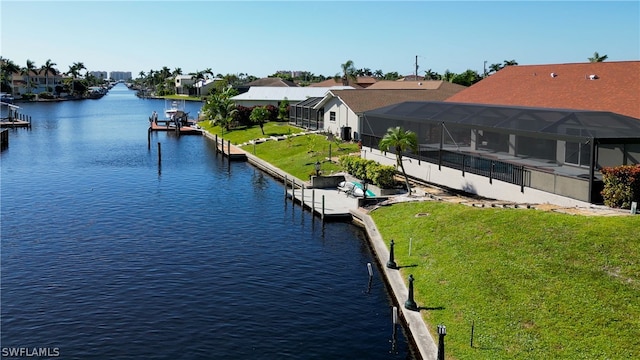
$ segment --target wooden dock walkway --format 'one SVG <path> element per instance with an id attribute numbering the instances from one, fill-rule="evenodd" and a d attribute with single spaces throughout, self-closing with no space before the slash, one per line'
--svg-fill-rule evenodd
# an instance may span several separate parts
<path id="1" fill-rule="evenodd" d="M 171 125 L 172 121 L 160 121 L 150 122 L 150 131 L 172 131 L 177 133 L 181 135 L 202 135 L 202 130 L 198 128 L 191 126 L 182 126 L 176 129 L 175 125 Z"/>
<path id="2" fill-rule="evenodd" d="M 230 141 L 211 134 L 209 132 L 203 131 L 202 133 L 208 138 L 214 141 L 216 145 L 216 151 L 222 154 L 227 157 L 231 160 L 240 161 L 246 161 L 247 159 L 246 152 L 238 147 L 230 143 Z"/>

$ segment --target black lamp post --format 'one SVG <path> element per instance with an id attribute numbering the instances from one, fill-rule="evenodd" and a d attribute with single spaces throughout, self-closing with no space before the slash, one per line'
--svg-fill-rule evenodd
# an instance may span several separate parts
<path id="1" fill-rule="evenodd" d="M 444 337 L 446 334 L 446 326 L 442 325 L 438 325 L 437 327 L 437 331 L 439 336 L 439 344 L 438 349 L 437 360 L 444 360 L 445 358 L 445 350 Z"/>
<path id="2" fill-rule="evenodd" d="M 405 303 L 405 308 L 410 310 L 417 311 L 418 309 L 417 305 L 413 298 L 413 292 L 414 294 L 413 285 L 414 279 L 412 274 L 410 274 L 408 279 L 409 281 L 409 289 L 408 298 Z"/>
<path id="3" fill-rule="evenodd" d="M 392 269 L 396 269 L 397 267 L 397 265 L 394 259 L 394 243 L 393 238 L 390 243 L 390 254 L 389 259 L 386 265 L 388 269 L 389 268 Z"/>
<path id="4" fill-rule="evenodd" d="M 321 165 L 319 161 L 316 161 L 315 166 L 316 176 L 319 176 L 320 172 L 320 169 Z"/>

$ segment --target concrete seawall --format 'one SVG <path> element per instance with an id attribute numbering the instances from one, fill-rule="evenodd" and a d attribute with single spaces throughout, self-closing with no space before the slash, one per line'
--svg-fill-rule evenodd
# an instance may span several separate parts
<path id="1" fill-rule="evenodd" d="M 398 306 L 398 312 L 401 316 L 408 334 L 408 338 L 418 352 L 416 355 L 425 360 L 437 360 L 437 345 L 426 324 L 420 312 L 406 309 L 404 303 L 408 297 L 408 290 L 400 270 L 387 268 L 386 263 L 390 255 L 389 251 L 372 218 L 367 214 L 365 210 L 359 207 L 357 199 L 350 198 L 344 194 L 337 194 L 343 196 L 333 196 L 338 192 L 334 189 L 316 189 L 320 191 L 330 192 L 331 196 L 325 198 L 330 202 L 328 206 L 335 208 L 346 208 L 354 223 L 364 228 L 370 246 L 373 251 L 384 280 L 393 295 L 394 306 Z M 301 180 L 264 161 L 239 147 L 233 150 L 244 152 L 248 162 L 280 181 L 293 181 L 298 187 L 307 187 L 307 182 Z M 307 191 L 306 197 L 301 191 L 291 193 L 300 203 L 304 204 L 311 191 Z M 206 137 L 213 140 L 211 136 Z"/>

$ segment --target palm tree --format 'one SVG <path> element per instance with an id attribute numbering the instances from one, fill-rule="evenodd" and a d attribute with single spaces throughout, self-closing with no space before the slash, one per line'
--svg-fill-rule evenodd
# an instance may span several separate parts
<path id="1" fill-rule="evenodd" d="M 600 56 L 598 52 L 594 52 L 594 53 L 593 57 L 590 57 L 588 58 L 589 62 L 602 62 L 608 58 L 608 56 L 606 55 Z"/>
<path id="2" fill-rule="evenodd" d="M 20 66 L 16 65 L 13 61 L 4 58 L 0 58 L 1 70 L 0 75 L 2 79 L 2 83 L 3 91 L 13 94 L 13 85 L 12 87 L 13 75 L 15 73 L 19 73 L 21 70 Z"/>
<path id="3" fill-rule="evenodd" d="M 380 69 L 379 69 L 374 72 L 374 76 L 377 78 L 382 78 L 384 76 L 384 72 Z"/>
<path id="4" fill-rule="evenodd" d="M 229 130 L 229 125 L 238 113 L 237 107 L 231 98 L 237 92 L 231 88 L 227 88 L 223 91 L 218 93 L 212 93 L 205 102 L 203 108 L 203 112 L 210 121 L 210 125 L 218 125 L 221 127 L 223 134 L 225 129 Z"/>
<path id="5" fill-rule="evenodd" d="M 33 86 L 30 75 L 34 72 L 35 72 L 36 67 L 35 63 L 31 60 L 27 59 L 26 64 L 26 65 L 22 70 L 22 75 L 26 75 L 27 77 L 27 93 L 31 94 L 31 90 Z"/>
<path id="6" fill-rule="evenodd" d="M 504 60 L 504 65 L 505 67 L 508 66 L 518 65 L 518 63 L 514 60 Z"/>
<path id="7" fill-rule="evenodd" d="M 355 81 L 356 79 L 356 73 L 357 71 L 352 60 L 346 60 L 348 61 L 343 64 L 341 64 L 342 73 L 343 73 L 341 77 L 338 73 L 334 78 L 337 81 L 341 79 L 344 86 L 348 86 L 350 81 Z"/>
<path id="8" fill-rule="evenodd" d="M 51 72 L 52 75 L 57 75 L 57 70 L 53 67 L 57 65 L 57 64 L 48 59 L 45 63 L 45 64 L 41 66 L 41 70 L 44 71 L 46 82 L 46 91 L 49 92 L 48 76 Z"/>
<path id="9" fill-rule="evenodd" d="M 384 152 L 388 151 L 392 148 L 394 149 L 396 156 L 396 164 L 400 167 L 405 180 L 406 187 L 409 194 L 411 194 L 411 189 L 406 172 L 405 171 L 402 160 L 402 153 L 408 150 L 416 151 L 418 147 L 417 136 L 415 132 L 409 130 L 405 130 L 400 126 L 393 128 L 389 128 L 384 136 L 379 143 L 379 149 Z"/>
<path id="10" fill-rule="evenodd" d="M 80 71 L 83 70 L 87 70 L 87 69 L 83 63 L 84 62 L 76 62 L 78 63 L 74 63 L 73 66 L 76 70 L 76 76 L 74 76 L 74 78 L 80 75 Z"/>
<path id="11" fill-rule="evenodd" d="M 433 72 L 432 69 L 429 69 L 425 71 L 425 80 L 440 80 L 442 76 L 436 72 Z"/>
<path id="12" fill-rule="evenodd" d="M 496 63 L 489 65 L 489 74 L 495 73 L 503 68 L 502 64 Z"/>

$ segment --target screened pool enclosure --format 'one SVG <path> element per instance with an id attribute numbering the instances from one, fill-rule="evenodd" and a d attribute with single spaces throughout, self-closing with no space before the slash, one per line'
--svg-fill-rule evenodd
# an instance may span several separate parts
<path id="1" fill-rule="evenodd" d="M 398 126 L 417 133 L 419 148 L 416 152 L 406 152 L 403 156 L 438 166 L 439 171 L 444 167 L 457 170 L 463 176 L 468 173 L 486 177 L 491 184 L 495 179 L 518 186 L 523 193 L 526 187 L 590 203 L 601 203 L 602 178 L 599 170 L 603 167 L 640 163 L 640 119 L 633 118 L 608 112 L 588 111 L 439 102 L 405 102 L 365 112 L 362 117 L 361 130 L 363 146 L 378 150 L 378 144 L 389 128 Z"/>

